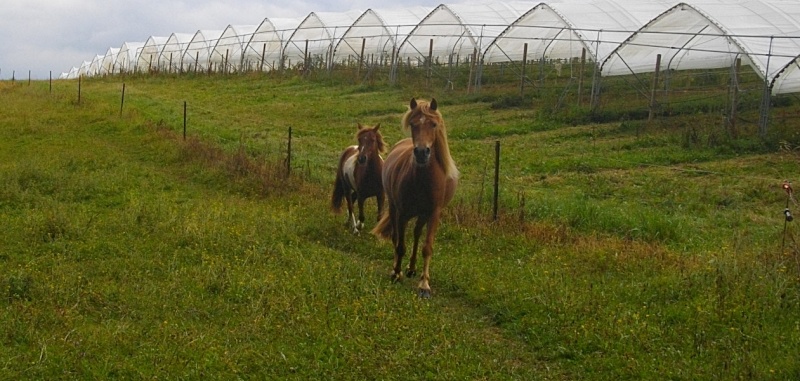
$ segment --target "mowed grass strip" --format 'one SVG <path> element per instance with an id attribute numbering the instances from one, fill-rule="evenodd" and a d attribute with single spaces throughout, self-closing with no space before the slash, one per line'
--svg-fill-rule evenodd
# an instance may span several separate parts
<path id="1" fill-rule="evenodd" d="M 467 378 L 558 377 L 560 371 L 543 366 L 525 346 L 506 336 L 469 307 L 419 301 L 411 288 L 391 285 L 380 266 L 357 254 L 366 245 L 379 250 L 367 237 L 351 237 L 329 216 L 318 186 L 288 185 L 297 192 L 279 191 L 276 196 L 253 191 L 243 175 L 222 164 L 212 164 L 206 151 L 146 120 L 105 116 L 84 124 L 91 114 L 109 110 L 52 98 L 22 86 L 5 90 L 4 98 L 14 111 L 3 116 L 2 222 L 5 227 L 2 239 L 2 373 L 12 379 L 135 378 L 219 378 L 240 377 L 303 379 L 329 377 L 344 379 Z M 328 235 L 334 231 L 346 250 L 336 250 L 323 243 L 322 236 L 309 237 L 313 225 L 321 225 Z M 389 253 L 381 246 L 382 259 Z"/>

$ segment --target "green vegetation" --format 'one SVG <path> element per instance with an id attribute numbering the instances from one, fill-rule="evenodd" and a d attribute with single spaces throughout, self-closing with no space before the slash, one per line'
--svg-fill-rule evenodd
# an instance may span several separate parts
<path id="1" fill-rule="evenodd" d="M 735 138 L 724 132 L 722 117 L 686 102 L 680 112 L 647 123 L 630 105 L 637 102 L 604 95 L 603 118 L 582 105 L 553 109 L 549 94 L 513 95 L 513 85 L 486 86 L 479 95 L 419 90 L 418 84 L 389 87 L 348 84 L 346 79 L 250 76 L 127 77 L 125 103 L 120 114 L 122 78 L 83 80 L 79 103 L 75 81 L 28 84 L 0 82 L 0 319 L 0 379 L 555 379 L 559 380 L 656 379 L 800 379 L 800 256 L 796 221 L 784 225 L 784 179 L 793 180 L 798 169 L 797 106 L 790 101 L 777 102 L 769 137 L 761 139 L 747 126 Z M 453 153 L 463 177 L 438 234 L 432 266 L 433 299 L 417 299 L 414 279 L 390 283 L 391 246 L 369 235 L 353 236 L 344 228 L 344 217 L 327 211 L 337 156 L 353 139 L 356 123 L 379 124 L 388 143 L 404 137 L 398 122 L 411 96 L 428 98 L 433 94 L 441 103 Z M 502 153 L 498 221 L 492 221 L 494 146 L 499 139 Z M 288 128 L 292 131 L 291 175 L 286 176 Z M 188 106 L 187 139 L 183 138 L 183 102 Z M 703 81 L 723 84 L 725 80 L 710 76 Z"/>

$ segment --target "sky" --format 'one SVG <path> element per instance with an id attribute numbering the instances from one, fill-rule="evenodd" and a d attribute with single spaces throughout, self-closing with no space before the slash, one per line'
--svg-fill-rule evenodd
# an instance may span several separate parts
<path id="1" fill-rule="evenodd" d="M 296 18 L 302 20 L 311 12 L 343 12 L 351 10 L 384 9 L 413 6 L 423 6 L 433 9 L 441 3 L 433 0 L 360 0 L 345 2 L 333 0 L 80 0 L 0 0 L 0 80 L 17 79 L 47 80 L 51 74 L 54 79 L 98 55 L 105 55 L 109 48 L 120 48 L 124 42 L 144 42 L 151 36 L 167 37 L 174 33 L 194 33 L 199 30 L 223 30 L 229 25 L 258 25 L 266 18 Z"/>

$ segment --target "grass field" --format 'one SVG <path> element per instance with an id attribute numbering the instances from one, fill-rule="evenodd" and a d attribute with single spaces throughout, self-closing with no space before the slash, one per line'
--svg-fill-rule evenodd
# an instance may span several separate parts
<path id="1" fill-rule="evenodd" d="M 79 101 L 76 81 L 25 83 L 0 82 L 0 296 L 0 379 L 519 379 L 530 380 L 711 379 L 800 380 L 800 253 L 796 222 L 785 223 L 783 209 L 797 210 L 780 185 L 797 179 L 799 154 L 795 131 L 800 120 L 783 119 L 764 140 L 746 129 L 737 140 L 723 135 L 716 115 L 679 115 L 648 122 L 638 120 L 574 125 L 549 114 L 536 97 L 521 107 L 497 107 L 500 94 L 470 95 L 254 75 L 184 78 L 162 76 L 125 79 L 125 105 L 121 105 L 122 78 L 83 80 Z M 414 278 L 393 285 L 389 278 L 392 261 L 391 245 L 368 234 L 349 235 L 343 217 L 328 211 L 337 156 L 353 139 L 357 123 L 381 124 L 385 139 L 392 143 L 405 136 L 398 123 L 411 97 L 436 97 L 447 124 L 451 149 L 462 175 L 457 195 L 447 210 L 434 248 L 430 301 L 416 298 Z M 494 149 L 501 142 L 498 221 L 492 220 Z M 367 229 L 374 224 L 375 202 L 369 202 Z M 183 138 L 183 102 L 187 102 L 187 139 Z M 292 153 L 288 177 L 286 163 L 290 127 Z M 793 115 L 795 105 L 775 112 Z"/>

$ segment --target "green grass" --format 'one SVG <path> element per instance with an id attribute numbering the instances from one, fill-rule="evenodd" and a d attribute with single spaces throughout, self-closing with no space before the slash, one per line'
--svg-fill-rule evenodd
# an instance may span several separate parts
<path id="1" fill-rule="evenodd" d="M 398 121 L 410 98 L 432 96 L 402 86 L 383 88 L 323 80 L 250 76 L 187 78 L 126 78 L 126 100 L 120 116 L 121 78 L 83 81 L 80 105 L 75 81 L 56 81 L 50 94 L 45 83 L 0 83 L 0 225 L 0 379 L 323 379 L 794 379 L 800 377 L 800 257 L 793 222 L 783 243 L 785 194 L 779 184 L 797 172 L 797 152 L 779 141 L 798 121 L 782 118 L 769 139 L 761 141 L 746 129 L 738 140 L 723 137 L 708 115 L 678 115 L 648 123 L 636 120 L 573 126 L 535 106 L 493 107 L 492 98 L 437 92 L 462 179 L 437 238 L 432 268 L 433 299 L 417 299 L 413 279 L 390 283 L 391 247 L 369 235 L 353 236 L 344 228 L 344 216 L 329 213 L 328 199 L 338 154 L 353 141 L 357 123 L 380 124 L 390 144 L 404 137 Z M 490 220 L 495 140 L 502 144 L 499 221 Z M 292 175 L 284 174 L 288 128 L 292 129 Z M 188 103 L 187 140 L 182 140 L 183 102 Z M 369 202 L 368 227 L 374 223 L 375 205 Z"/>

